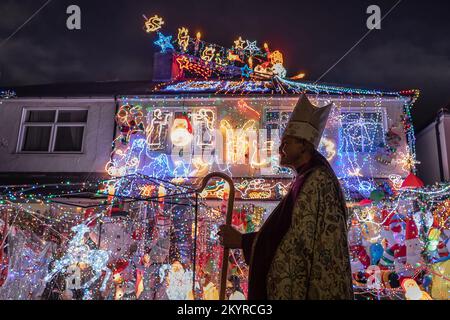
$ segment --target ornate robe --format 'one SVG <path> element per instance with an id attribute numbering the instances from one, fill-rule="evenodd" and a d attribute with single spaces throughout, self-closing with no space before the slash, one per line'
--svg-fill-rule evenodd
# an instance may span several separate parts
<path id="1" fill-rule="evenodd" d="M 262 226 L 259 232 L 246 234 L 243 237 L 244 256 L 249 266 L 249 300 L 280 299 L 286 300 L 353 299 L 352 281 L 347 238 L 347 211 L 344 197 L 337 178 L 326 160 L 317 151 L 311 162 L 298 169 L 298 174 L 289 192 Z"/>

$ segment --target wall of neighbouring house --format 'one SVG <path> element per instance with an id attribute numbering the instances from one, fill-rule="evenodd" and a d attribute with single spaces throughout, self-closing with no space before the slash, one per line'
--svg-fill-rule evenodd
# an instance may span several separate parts
<path id="1" fill-rule="evenodd" d="M 450 157 L 450 114 L 442 114 L 439 119 L 439 138 L 437 137 L 436 126 L 436 121 L 433 122 L 420 132 L 417 134 L 416 141 L 417 160 L 421 162 L 418 165 L 418 175 L 427 185 L 442 181 L 450 181 Z M 439 141 L 441 148 L 442 170 L 443 177 L 441 177 L 439 161 L 438 142 Z"/>

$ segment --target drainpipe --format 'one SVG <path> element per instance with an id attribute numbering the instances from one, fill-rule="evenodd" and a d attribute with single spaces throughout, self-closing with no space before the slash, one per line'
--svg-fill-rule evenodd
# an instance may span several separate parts
<path id="1" fill-rule="evenodd" d="M 114 141 L 116 137 L 117 131 L 117 124 L 115 122 L 115 117 L 117 114 L 119 110 L 118 96 L 116 93 L 114 96 L 115 111 L 114 116 L 113 122 L 114 120 L 114 127 L 112 141 Z M 114 149 L 113 146 L 112 149 Z"/>
<path id="2" fill-rule="evenodd" d="M 445 114 L 447 110 L 445 109 L 441 109 L 437 114 L 435 122 L 436 142 L 437 142 L 438 158 L 439 163 L 440 181 L 444 181 L 443 163 L 442 159 L 442 155 L 441 142 L 440 135 L 441 135 L 439 127 L 441 122 L 441 116 Z"/>

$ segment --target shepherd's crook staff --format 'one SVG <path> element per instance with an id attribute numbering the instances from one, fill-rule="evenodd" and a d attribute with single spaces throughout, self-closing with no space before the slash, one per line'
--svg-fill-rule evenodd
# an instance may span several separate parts
<path id="1" fill-rule="evenodd" d="M 197 192 L 200 193 L 202 192 L 211 178 L 220 178 L 224 180 L 228 183 L 230 191 L 228 199 L 227 208 L 226 220 L 225 224 L 231 227 L 232 219 L 233 207 L 234 205 L 235 189 L 233 181 L 229 176 L 221 172 L 212 172 L 204 177 L 201 185 Z M 221 274 L 220 289 L 219 300 L 225 300 L 226 285 L 227 279 L 228 264 L 229 252 L 229 248 L 224 247 L 224 253 L 223 251 Z"/>

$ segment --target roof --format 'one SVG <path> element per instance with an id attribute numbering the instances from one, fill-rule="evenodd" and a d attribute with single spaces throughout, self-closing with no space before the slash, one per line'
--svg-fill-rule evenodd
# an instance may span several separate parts
<path id="1" fill-rule="evenodd" d="M 270 80 L 200 80 L 196 79 L 166 82 L 154 82 L 150 80 L 136 81 L 115 81 L 60 83 L 33 85 L 21 86 L 5 88 L 5 90 L 14 90 L 18 98 L 25 97 L 97 97 L 117 96 L 150 95 L 201 94 L 244 94 L 281 95 L 298 94 L 303 92 L 319 94 L 340 95 L 360 95 L 369 96 L 408 97 L 412 98 L 418 95 L 418 90 L 390 91 L 371 89 L 365 89 L 321 83 L 314 83 L 306 81 L 293 81 L 276 77 Z"/>

